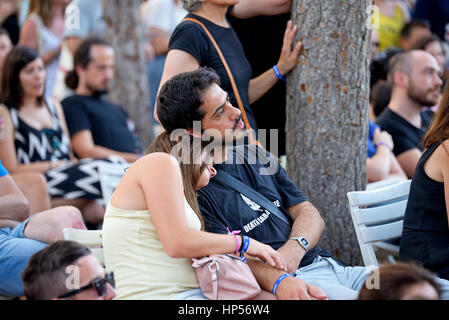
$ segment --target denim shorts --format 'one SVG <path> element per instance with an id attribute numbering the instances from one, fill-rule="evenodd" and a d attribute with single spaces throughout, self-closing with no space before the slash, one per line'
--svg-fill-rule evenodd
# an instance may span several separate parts
<path id="1" fill-rule="evenodd" d="M 42 242 L 26 238 L 24 235 L 24 231 L 29 219 L 27 219 L 16 227 L 12 229 L 8 227 L 0 229 L 0 296 L 17 297 L 24 295 L 22 282 L 21 273 L 25 268 L 31 255 L 47 246 L 47 244 Z"/>

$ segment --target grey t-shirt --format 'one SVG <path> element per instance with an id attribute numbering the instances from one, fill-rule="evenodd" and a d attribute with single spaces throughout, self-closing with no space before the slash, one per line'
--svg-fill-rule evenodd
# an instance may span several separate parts
<path id="1" fill-rule="evenodd" d="M 66 8 L 64 38 L 73 37 L 78 37 L 85 38 L 91 36 L 104 36 L 105 24 L 103 18 L 103 7 L 102 0 L 75 0 Z"/>

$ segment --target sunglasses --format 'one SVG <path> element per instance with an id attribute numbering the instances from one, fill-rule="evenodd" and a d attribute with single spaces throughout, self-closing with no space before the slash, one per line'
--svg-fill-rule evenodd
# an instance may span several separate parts
<path id="1" fill-rule="evenodd" d="M 97 292 L 99 297 L 105 296 L 107 292 L 107 283 L 109 283 L 114 289 L 115 287 L 115 283 L 114 274 L 115 273 L 111 272 L 105 274 L 105 278 L 97 278 L 93 280 L 88 284 L 87 285 L 75 290 L 71 291 L 59 296 L 58 298 L 62 299 L 63 298 L 67 298 L 75 295 L 91 288 L 95 288 Z"/>

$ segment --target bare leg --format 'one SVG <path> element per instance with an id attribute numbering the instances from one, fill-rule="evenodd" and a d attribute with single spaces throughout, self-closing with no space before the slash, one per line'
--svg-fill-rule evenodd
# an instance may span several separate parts
<path id="1" fill-rule="evenodd" d="M 44 175 L 38 172 L 21 172 L 10 175 L 21 191 L 22 191 L 29 202 L 30 208 L 30 213 L 33 214 L 50 209 L 51 207 L 50 197 L 48 193 L 47 182 Z"/>
<path id="2" fill-rule="evenodd" d="M 52 207 L 67 205 L 74 206 L 79 209 L 82 213 L 84 220 L 85 221 L 92 224 L 99 224 L 103 222 L 105 212 L 105 208 L 101 205 L 97 203 L 93 200 L 83 199 L 74 199 L 72 200 L 60 198 L 52 198 Z"/>
<path id="3" fill-rule="evenodd" d="M 51 243 L 55 241 L 64 239 L 62 230 L 65 228 L 69 228 L 86 229 L 80 211 L 76 208 L 72 206 L 63 206 L 51 209 L 32 216 L 25 228 L 24 233 L 25 237 L 47 243 Z"/>

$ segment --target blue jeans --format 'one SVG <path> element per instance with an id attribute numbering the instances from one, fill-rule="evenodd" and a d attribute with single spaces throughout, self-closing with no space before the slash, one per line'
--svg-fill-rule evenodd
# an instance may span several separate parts
<path id="1" fill-rule="evenodd" d="M 28 219 L 13 229 L 7 227 L 0 229 L 0 295 L 12 297 L 18 297 L 24 295 L 21 273 L 25 268 L 31 255 L 47 246 L 47 244 L 39 241 L 25 238 L 24 233 L 24 229 L 29 219 Z"/>

